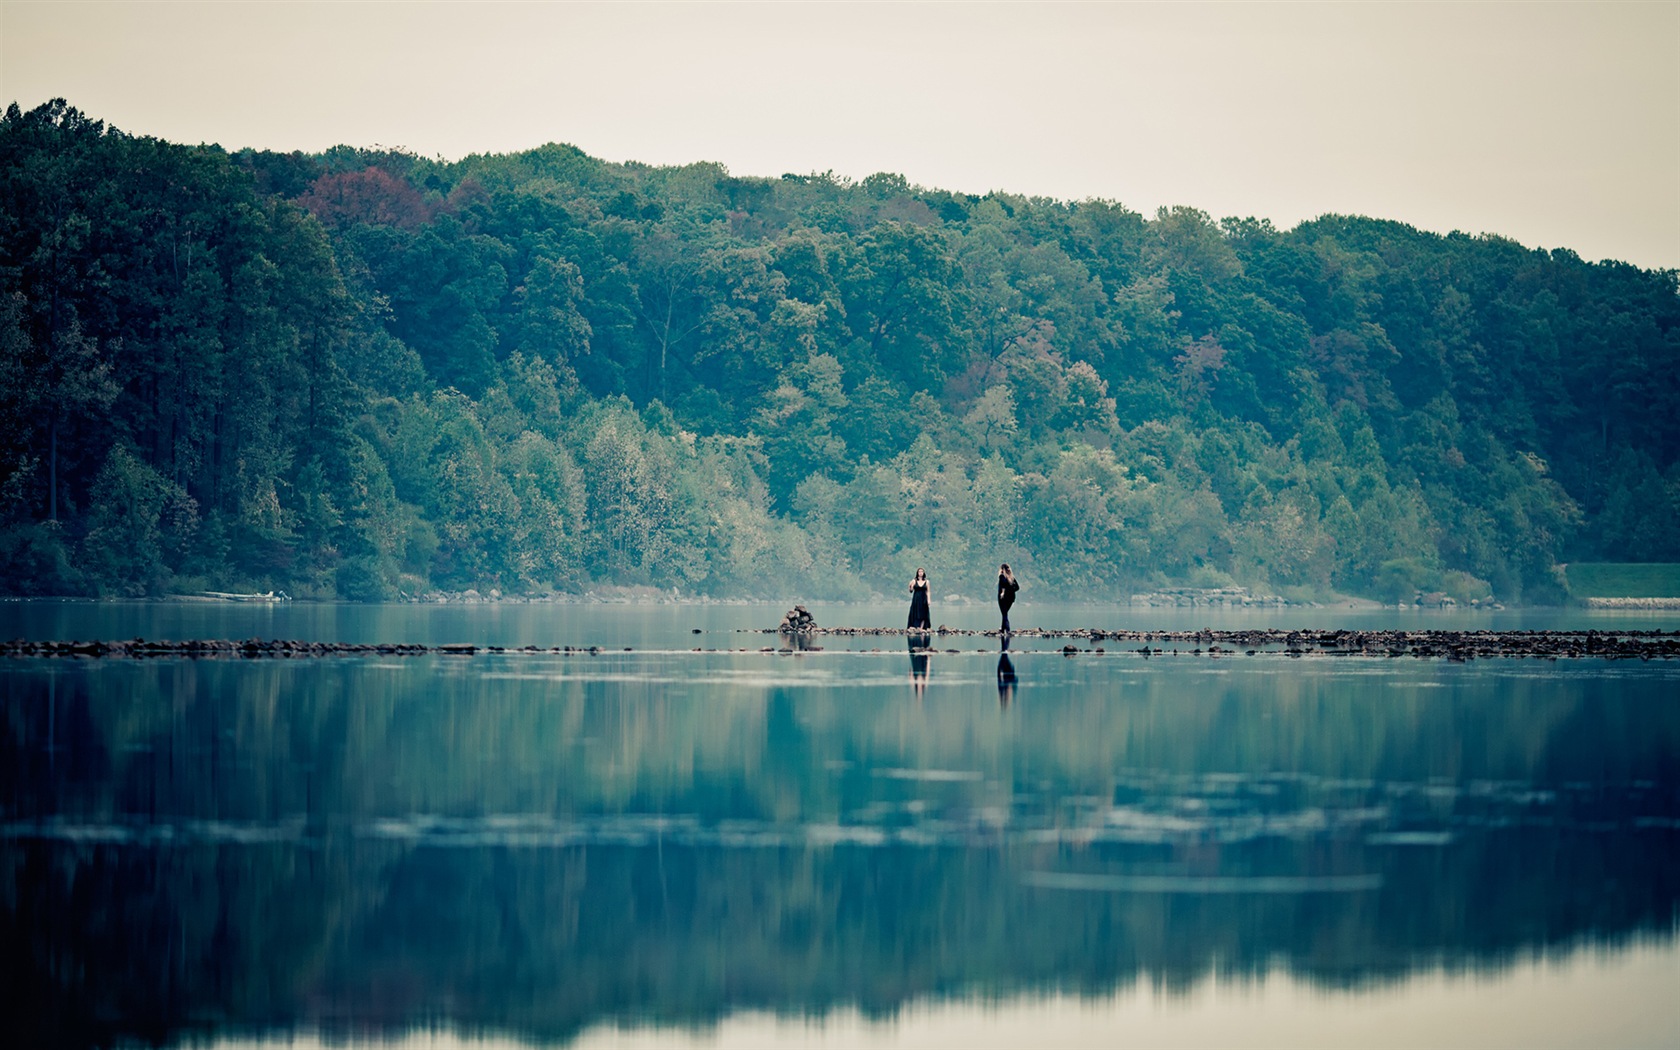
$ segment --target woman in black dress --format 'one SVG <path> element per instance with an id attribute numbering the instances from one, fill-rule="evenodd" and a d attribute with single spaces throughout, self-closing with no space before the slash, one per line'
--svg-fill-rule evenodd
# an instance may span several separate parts
<path id="1" fill-rule="evenodd" d="M 929 583 L 924 569 L 918 568 L 910 584 L 911 602 L 907 625 L 910 630 L 929 630 L 931 626 L 931 618 L 929 598 Z"/>
<path id="2" fill-rule="evenodd" d="M 1008 564 L 1004 562 L 1000 567 L 998 582 L 998 602 L 1002 618 L 1001 631 L 1007 633 L 1011 631 L 1009 613 L 1020 585 L 1013 575 Z"/>

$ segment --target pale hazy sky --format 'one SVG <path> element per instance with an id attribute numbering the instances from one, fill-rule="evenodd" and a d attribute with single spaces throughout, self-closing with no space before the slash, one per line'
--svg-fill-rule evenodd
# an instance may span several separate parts
<path id="1" fill-rule="evenodd" d="M 980 193 L 993 189 L 1070 199 L 1104 196 L 1151 215 L 1158 205 L 1189 204 L 1219 216 L 1262 216 L 1284 227 L 1329 211 L 1405 220 L 1424 229 L 1501 233 L 1524 243 L 1657 267 L 1680 267 L 1680 3 L 815 3 L 304 2 L 0 2 L 0 100 L 33 106 L 56 96 L 126 131 L 182 142 L 315 151 L 336 144 L 401 146 L 426 156 L 513 151 L 559 140 L 606 159 L 668 164 L 714 159 L 739 176 L 831 170 L 855 178 L 890 170 L 926 186 Z"/>

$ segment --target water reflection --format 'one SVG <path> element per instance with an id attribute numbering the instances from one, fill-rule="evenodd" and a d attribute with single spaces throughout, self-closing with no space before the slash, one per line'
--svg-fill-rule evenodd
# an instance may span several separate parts
<path id="1" fill-rule="evenodd" d="M 1006 709 L 1013 698 L 1017 685 L 1017 673 L 1009 655 L 1010 633 L 1006 631 L 1000 635 L 1000 651 L 996 671 L 996 679 L 1000 706 Z"/>
<path id="2" fill-rule="evenodd" d="M 928 632 L 913 632 L 908 635 L 908 648 L 910 656 L 910 675 L 913 688 L 918 698 L 922 697 L 925 693 L 930 673 L 930 660 L 932 637 Z"/>
<path id="3" fill-rule="evenodd" d="M 999 648 L 996 681 L 1018 660 L 1034 684 L 1032 710 L 1006 720 L 975 709 L 973 690 L 942 687 L 907 705 L 897 656 L 828 652 L 793 660 L 752 653 L 277 661 L 0 663 L 0 944 L 7 945 L 6 1017 L 19 1045 L 99 1045 L 312 1029 L 349 1037 L 435 1026 L 561 1042 L 603 1024 L 649 1021 L 705 1026 L 749 1009 L 796 1015 L 851 1009 L 879 1018 L 929 996 L 1111 995 L 1144 982 L 1187 993 L 1209 980 L 1285 972 L 1311 986 L 1368 991 L 1438 970 L 1494 972 L 1551 952 L 1657 946 L 1672 954 L 1680 886 L 1680 677 L 1669 667 L 1400 664 L 1306 668 L 1298 662 L 1068 660 Z M 942 655 L 942 681 L 985 689 L 990 654 Z"/>
<path id="4" fill-rule="evenodd" d="M 823 637 L 806 632 L 796 631 L 781 634 L 780 637 L 784 647 L 794 652 L 819 652 L 824 650 L 825 646 L 821 642 Z"/>
<path id="5" fill-rule="evenodd" d="M 786 603 L 637 605 L 605 603 L 371 604 L 298 602 L 281 604 L 196 602 L 0 600 L 0 639 L 113 639 L 276 638 L 337 642 L 463 642 L 510 647 L 559 645 L 679 649 L 739 646 L 735 633 L 773 628 L 787 611 Z M 1680 629 L 1680 610 L 1527 609 L 1492 612 L 1287 607 L 1241 610 L 1033 604 L 1032 625 L 1050 629 L 1102 627 L 1145 629 L 1255 628 L 1580 629 Z M 903 605 L 895 603 L 812 605 L 818 621 L 826 627 L 869 627 L 903 622 Z M 996 605 L 990 601 L 942 605 L 941 620 L 956 629 L 996 628 Z M 877 641 L 828 638 L 829 647 L 873 647 Z"/>

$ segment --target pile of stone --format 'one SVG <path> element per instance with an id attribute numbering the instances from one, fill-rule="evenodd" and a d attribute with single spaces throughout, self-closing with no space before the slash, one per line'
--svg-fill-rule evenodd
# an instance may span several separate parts
<path id="1" fill-rule="evenodd" d="M 778 632 L 789 634 L 810 631 L 817 629 L 816 621 L 810 612 L 802 605 L 796 605 L 793 609 L 786 613 L 778 628 Z"/>

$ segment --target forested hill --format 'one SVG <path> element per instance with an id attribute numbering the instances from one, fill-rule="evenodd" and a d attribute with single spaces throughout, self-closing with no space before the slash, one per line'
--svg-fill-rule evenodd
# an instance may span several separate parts
<path id="1" fill-rule="evenodd" d="M 965 195 L 913 186 L 897 175 L 732 177 L 719 165 L 607 164 L 566 145 L 452 162 L 341 147 L 320 155 L 229 152 L 122 134 L 58 102 L 0 121 L 0 592 L 131 594 L 276 587 L 301 596 L 376 598 L 436 589 L 543 593 L 640 584 L 695 593 L 839 598 L 898 593 L 915 565 L 926 565 L 938 591 L 984 596 L 1000 559 L 1020 568 L 1027 599 L 1104 597 L 1172 583 L 1409 598 L 1417 590 L 1533 601 L 1560 598 L 1559 561 L 1680 559 L 1680 305 L 1675 274 L 1366 218 L 1329 216 L 1286 230 L 1175 207 L 1148 218 L 1113 202 Z"/>

